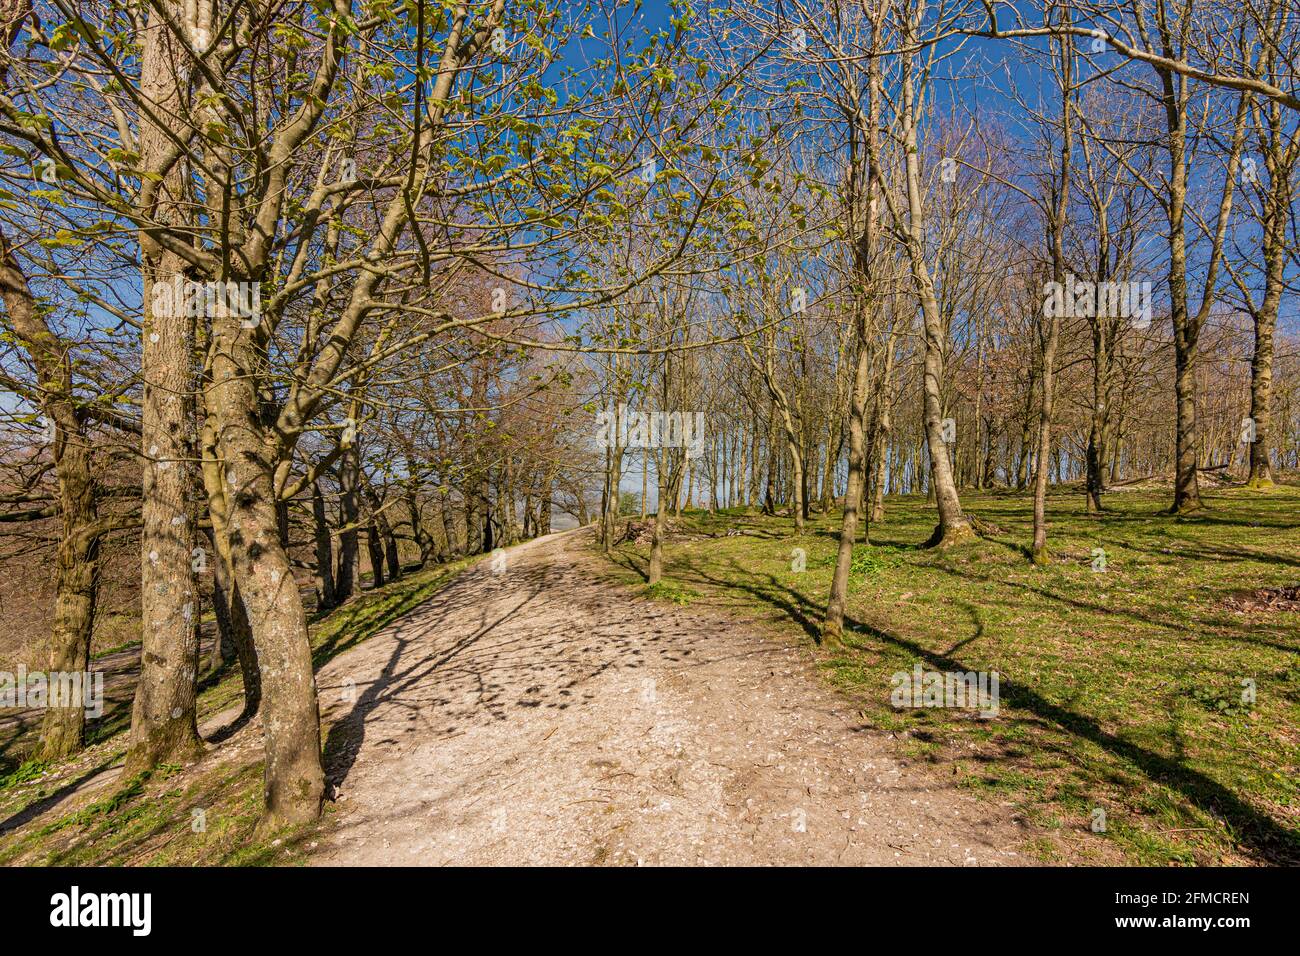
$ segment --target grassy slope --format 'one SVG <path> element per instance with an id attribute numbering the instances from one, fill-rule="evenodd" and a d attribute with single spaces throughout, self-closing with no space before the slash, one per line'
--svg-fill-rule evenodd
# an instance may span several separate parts
<path id="1" fill-rule="evenodd" d="M 872 545 L 856 549 L 849 610 L 851 650 L 823 660 L 828 677 L 851 696 L 871 723 L 898 734 L 905 750 L 958 776 L 962 784 L 1018 807 L 1041 829 L 1033 848 L 1046 861 L 1165 863 L 1300 862 L 1300 612 L 1235 612 L 1221 604 L 1231 592 L 1300 582 L 1300 488 L 1281 487 L 1266 495 L 1239 490 L 1209 491 L 1205 515 L 1193 518 L 1166 517 L 1167 493 L 1109 494 L 1104 517 L 1088 517 L 1080 494 L 1053 496 L 1049 503 L 1054 564 L 1040 569 L 1028 564 L 1022 549 L 1031 536 L 1030 498 L 1019 495 L 965 495 L 966 508 L 997 527 L 988 539 L 940 553 L 919 548 L 935 524 L 932 506 L 916 497 L 889 500 L 886 521 L 871 528 Z M 690 513 L 668 550 L 666 577 L 654 596 L 723 606 L 805 640 L 815 634 L 825 602 L 837 539 L 838 518 L 816 518 L 802 541 L 794 536 L 792 520 L 737 513 Z M 918 662 L 930 671 L 999 671 L 1003 712 L 991 721 L 944 709 L 894 710 L 890 705 L 891 675 Z M 645 548 L 625 544 L 617 555 L 622 579 L 635 581 L 645 566 Z M 807 550 L 807 571 L 792 571 L 794 547 Z M 1256 681 L 1254 706 L 1241 703 L 1244 679 Z M 1105 811 L 1106 833 L 1091 832 L 1096 807 Z M 1093 572 L 1093 548 L 1106 551 L 1106 570 Z"/>
<path id="2" fill-rule="evenodd" d="M 164 765 L 147 778 L 122 781 L 96 801 L 75 808 L 52 807 L 19 832 L 0 835 L 0 864 L 97 865 L 287 864 L 295 862 L 313 827 L 273 838 L 254 834 L 261 810 L 262 764 L 260 759 L 213 760 L 211 756 L 192 768 Z M 471 561 L 460 561 L 409 575 L 375 592 L 366 592 L 342 608 L 314 621 L 311 628 L 314 661 L 318 666 L 355 646 L 430 597 Z M 78 758 L 53 767 L 27 763 L 0 779 L 0 823 L 56 797 L 60 789 L 120 762 L 126 748 L 125 717 L 117 726 L 96 732 L 91 738 L 100 741 Z M 238 667 L 204 683 L 199 700 L 200 722 L 239 705 L 243 696 Z M 203 811 L 203 827 L 196 832 L 196 810 Z"/>

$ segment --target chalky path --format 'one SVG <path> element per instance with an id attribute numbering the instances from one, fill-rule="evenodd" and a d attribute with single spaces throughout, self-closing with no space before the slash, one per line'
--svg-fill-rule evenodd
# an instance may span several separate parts
<path id="1" fill-rule="evenodd" d="M 323 668 L 318 677 L 323 711 L 334 724 L 327 743 L 327 771 L 338 790 L 334 820 L 311 856 L 319 864 L 844 864 L 991 865 L 1031 862 L 1013 849 L 1025 838 L 1006 807 L 974 800 L 932 770 L 899 759 L 886 733 L 862 724 L 850 704 L 820 683 L 807 650 L 760 637 L 741 624 L 639 596 L 599 579 L 583 530 L 552 535 L 509 550 L 503 570 L 481 561 L 411 614 Z"/>

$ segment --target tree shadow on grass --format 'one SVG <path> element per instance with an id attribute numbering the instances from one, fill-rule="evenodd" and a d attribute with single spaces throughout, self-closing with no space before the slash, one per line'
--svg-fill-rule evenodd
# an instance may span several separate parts
<path id="1" fill-rule="evenodd" d="M 741 580 L 716 577 L 690 561 L 680 562 L 700 581 L 721 589 L 734 589 L 742 591 L 780 610 L 793 621 L 813 640 L 820 640 L 820 619 L 804 610 L 813 608 L 804 596 L 780 583 L 776 577 L 770 574 L 765 576 L 770 586 L 766 587 L 744 582 L 745 578 L 752 579 L 759 577 L 741 565 L 734 557 L 729 564 L 743 576 Z M 790 597 L 783 596 L 783 592 Z"/>
<path id="2" fill-rule="evenodd" d="M 120 754 L 115 754 L 98 764 L 87 768 L 83 773 L 59 787 L 55 792 L 28 805 L 0 823 L 0 835 L 13 830 L 55 808 L 70 796 L 78 792 L 83 785 L 122 760 Z"/>
<path id="3" fill-rule="evenodd" d="M 644 582 L 648 582 L 648 562 L 643 566 L 639 564 L 631 552 L 618 549 L 603 553 L 611 562 L 627 569 L 640 576 Z"/>
<path id="4" fill-rule="evenodd" d="M 1242 549 L 1212 548 L 1185 541 L 1175 542 L 1185 547 L 1161 549 L 1160 553 L 1170 556 L 1204 560 L 1211 559 L 1238 562 L 1249 561 L 1300 568 L 1300 558 Z"/>
<path id="5" fill-rule="evenodd" d="M 1178 792 L 1198 808 L 1226 822 L 1237 844 L 1263 862 L 1278 865 L 1300 864 L 1300 833 L 1279 824 L 1218 782 L 1174 759 L 1151 751 L 1104 730 L 1096 720 L 1047 699 L 1023 683 L 1002 680 L 1001 699 L 1014 708 L 1027 712 L 1045 725 L 1054 726 L 1080 740 L 1086 740 L 1134 768 L 1152 782 L 1162 784 Z M 723 588 L 738 588 L 782 612 L 811 637 L 817 637 L 822 609 L 813 605 L 807 598 L 769 574 L 766 587 L 713 577 L 696 566 L 686 565 L 703 580 Z M 934 652 L 898 634 L 871 625 L 846 615 L 846 631 L 877 640 L 920 658 L 932 670 L 943 672 L 965 672 L 971 669 L 953 654 L 965 641 L 946 652 Z M 732 560 L 733 567 L 750 576 L 754 575 Z"/>
<path id="6" fill-rule="evenodd" d="M 1064 596 L 1044 587 L 1022 582 L 1007 581 L 987 574 L 980 574 L 950 566 L 936 566 L 936 569 L 956 577 L 982 584 L 992 584 L 1019 589 L 1078 610 L 1093 612 L 1161 629 L 1180 636 L 1186 632 L 1187 624 L 1166 621 L 1131 610 L 1123 610 L 1097 603 Z M 1294 654 L 1298 648 L 1293 644 L 1281 643 L 1244 634 L 1236 634 L 1222 638 Z M 1209 632 L 1223 625 L 1215 621 L 1199 617 L 1194 623 Z"/>

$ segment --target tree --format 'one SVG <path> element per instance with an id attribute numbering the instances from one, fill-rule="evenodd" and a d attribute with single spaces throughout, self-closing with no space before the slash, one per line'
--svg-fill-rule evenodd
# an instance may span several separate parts
<path id="1" fill-rule="evenodd" d="M 194 427 L 195 319 L 175 290 L 185 287 L 185 262 L 154 239 L 152 228 L 180 232 L 188 215 L 185 200 L 186 169 L 174 145 L 191 134 L 177 121 L 190 62 L 182 44 L 198 45 L 209 25 L 186 19 L 183 5 L 163 1 L 150 10 L 142 36 L 139 150 L 143 172 L 139 216 L 145 222 L 140 237 L 143 306 L 141 447 L 143 460 L 141 564 L 142 628 L 141 673 L 137 685 L 125 774 L 134 775 L 168 761 L 188 762 L 203 752 L 196 717 L 200 606 L 194 564 L 197 519 Z"/>

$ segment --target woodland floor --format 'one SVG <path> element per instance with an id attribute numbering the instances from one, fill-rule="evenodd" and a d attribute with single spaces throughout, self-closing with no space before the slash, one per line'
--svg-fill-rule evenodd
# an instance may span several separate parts
<path id="1" fill-rule="evenodd" d="M 989 537 L 944 553 L 921 549 L 934 513 L 923 499 L 891 499 L 888 518 L 855 553 L 849 615 L 851 648 L 832 657 L 811 646 L 834 548 L 835 515 L 816 516 L 802 537 L 787 517 L 693 511 L 674 523 L 664 584 L 644 588 L 645 546 L 629 542 L 607 558 L 585 530 L 561 533 L 508 550 L 503 568 L 490 559 L 422 572 L 366 595 L 313 626 L 328 772 L 334 797 L 321 823 L 265 840 L 254 834 L 260 800 L 260 728 L 235 725 L 238 675 L 212 680 L 201 698 L 209 755 L 193 767 L 163 767 L 147 778 L 120 780 L 121 734 L 102 739 L 77 760 L 54 767 L 25 763 L 0 780 L 0 863 L 471 864 L 819 864 L 1236 863 L 1289 862 L 1296 856 L 1300 609 L 1284 589 L 1300 578 L 1300 490 L 1286 486 L 1265 497 L 1228 489 L 1209 495 L 1210 510 L 1191 520 L 1160 515 L 1161 491 L 1115 493 L 1104 517 L 1085 516 L 1075 495 L 1052 496 L 1054 565 L 1034 569 L 1019 550 L 1029 516 L 1023 495 L 965 495 Z M 947 710 L 896 711 L 889 706 L 889 674 L 918 663 L 932 670 L 1000 670 L 1003 712 L 991 721 Z M 1237 704 L 1242 677 L 1258 681 L 1258 703 Z M 1107 549 L 1107 571 L 1092 571 L 1093 545 Z M 1109 816 L 1105 833 L 1088 825 L 1098 806 Z M 793 548 L 807 551 L 806 571 L 792 569 Z"/>

